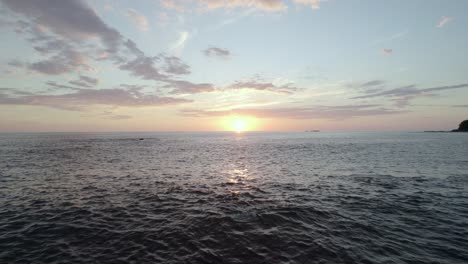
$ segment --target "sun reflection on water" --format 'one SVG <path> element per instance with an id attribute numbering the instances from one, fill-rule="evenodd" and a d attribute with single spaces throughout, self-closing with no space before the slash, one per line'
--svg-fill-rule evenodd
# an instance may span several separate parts
<path id="1" fill-rule="evenodd" d="M 252 181 L 251 177 L 247 168 L 239 168 L 239 166 L 236 167 L 238 168 L 229 169 L 224 171 L 224 173 L 226 173 L 227 178 L 226 185 L 231 186 L 227 188 L 231 195 L 236 196 L 236 197 L 247 191 L 251 190 L 253 188 L 249 185 L 249 181 Z M 235 165 L 230 166 L 235 168 Z"/>

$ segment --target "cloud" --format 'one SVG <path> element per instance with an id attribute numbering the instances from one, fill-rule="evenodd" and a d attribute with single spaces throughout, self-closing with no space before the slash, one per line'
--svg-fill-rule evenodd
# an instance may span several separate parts
<path id="1" fill-rule="evenodd" d="M 199 4 L 205 8 L 210 10 L 222 8 L 230 9 L 234 8 L 241 7 L 253 8 L 266 11 L 278 11 L 285 10 L 287 7 L 282 0 L 232 0 L 228 1 L 222 0 L 198 0 Z"/>
<path id="2" fill-rule="evenodd" d="M 61 51 L 56 55 L 44 60 L 29 64 L 28 67 L 31 70 L 50 75 L 58 75 L 66 73 L 70 73 L 75 71 L 81 68 L 85 70 L 89 70 L 93 68 L 88 64 L 88 58 L 83 54 L 73 50 L 68 49 Z"/>
<path id="3" fill-rule="evenodd" d="M 115 120 L 120 120 L 131 119 L 132 117 L 128 115 L 121 115 L 109 114 L 108 117 L 108 119 Z"/>
<path id="4" fill-rule="evenodd" d="M 119 69 L 129 71 L 133 76 L 140 77 L 146 80 L 157 80 L 155 81 L 163 80 L 167 78 L 167 76 L 161 73 L 155 66 L 155 61 L 159 59 L 156 57 L 138 57 L 133 60 L 119 66 Z"/>
<path id="5" fill-rule="evenodd" d="M 139 49 L 136 44 L 136 43 L 129 39 L 123 45 L 134 55 L 138 57 L 143 57 L 145 56 L 144 52 Z"/>
<path id="6" fill-rule="evenodd" d="M 172 74 L 180 75 L 189 74 L 191 73 L 190 68 L 188 65 L 183 62 L 180 58 L 173 56 L 165 56 L 164 59 L 166 65 L 165 68 L 165 72 Z"/>
<path id="7" fill-rule="evenodd" d="M 160 0 L 160 1 L 165 8 L 172 9 L 181 12 L 185 12 L 186 10 L 185 5 L 182 3 L 176 0 Z"/>
<path id="8" fill-rule="evenodd" d="M 321 0 L 294 0 L 292 1 L 298 4 L 308 5 L 310 8 L 314 9 L 318 9 L 320 8 L 320 4 Z"/>
<path id="9" fill-rule="evenodd" d="M 56 75 L 73 72 L 79 70 L 92 70 L 93 68 L 90 64 L 89 56 L 89 52 L 83 52 L 74 48 L 72 42 L 60 38 L 56 35 L 50 34 L 47 29 L 42 26 L 33 24 L 25 21 L 20 20 L 13 24 L 20 34 L 27 34 L 27 41 L 32 44 L 32 48 L 45 58 L 39 60 L 33 63 L 23 62 L 16 60 L 14 65 L 10 64 L 10 65 L 30 70 L 49 75 Z"/>
<path id="10" fill-rule="evenodd" d="M 417 89 L 415 85 L 410 85 L 406 86 L 374 93 L 371 93 L 351 98 L 354 99 L 364 99 L 380 97 L 386 97 L 391 98 L 395 101 L 398 106 L 402 107 L 408 105 L 409 101 L 416 98 L 421 97 L 425 97 L 434 96 L 436 91 L 437 92 L 457 89 L 468 88 L 468 83 L 453 85 L 445 86 L 441 86 L 421 89 Z"/>
<path id="11" fill-rule="evenodd" d="M 358 88 L 367 89 L 372 88 L 379 87 L 386 84 L 386 82 L 382 80 L 376 79 L 377 80 L 373 80 L 362 82 L 354 82 L 346 84 L 347 87 L 352 88 Z"/>
<path id="12" fill-rule="evenodd" d="M 10 61 L 6 64 L 13 67 L 20 68 L 24 67 L 25 65 L 22 61 L 15 59 L 14 59 Z"/>
<path id="13" fill-rule="evenodd" d="M 268 82 L 262 82 L 254 80 L 249 81 L 237 82 L 236 82 L 228 87 L 226 90 L 233 90 L 248 89 L 262 91 L 266 91 L 278 93 L 291 94 L 301 89 L 299 88 L 294 86 L 290 83 L 281 85 L 275 85 L 274 83 Z"/>
<path id="14" fill-rule="evenodd" d="M 111 4 L 107 4 L 103 6 L 103 9 L 107 11 L 111 11 L 115 9 L 114 8 Z"/>
<path id="15" fill-rule="evenodd" d="M 123 64 L 118 67 L 122 70 L 129 71 L 133 76 L 140 77 L 146 80 L 152 80 L 156 81 L 165 82 L 171 81 L 169 75 L 184 75 L 190 73 L 190 67 L 186 64 L 178 57 L 172 56 L 161 55 L 161 56 L 150 57 L 144 56 L 139 56 L 134 59 Z"/>
<path id="16" fill-rule="evenodd" d="M 70 72 L 74 70 L 62 61 L 58 60 L 44 60 L 46 61 L 41 61 L 34 63 L 29 66 L 30 69 L 38 72 L 50 75 L 57 75 Z"/>
<path id="17" fill-rule="evenodd" d="M 14 24 L 22 33 L 29 34 L 26 38 L 33 46 L 36 51 L 47 57 L 32 63 L 22 63 L 30 70 L 49 75 L 57 75 L 84 70 L 88 71 L 92 70 L 91 61 L 111 60 L 120 70 L 127 71 L 132 75 L 147 80 L 161 81 L 166 79 L 168 74 L 173 74 L 177 75 L 190 73 L 190 67 L 178 58 L 163 55 L 151 57 L 146 55 L 130 38 L 126 40 L 119 32 L 105 24 L 85 2 L 79 0 L 69 1 L 52 0 L 43 2 L 19 0 L 0 0 L 12 10 L 30 19 L 32 22 L 20 20 Z M 175 48 L 182 49 L 189 35 L 188 32 L 182 32 Z M 129 14 L 144 27 L 144 22 L 134 10 L 129 10 Z M 85 41 L 98 39 L 105 45 L 104 49 L 92 42 L 83 43 Z M 158 61 L 163 62 L 162 65 L 156 65 Z M 70 21 L 75 22 L 70 25 Z"/>
<path id="18" fill-rule="evenodd" d="M 361 82 L 355 82 L 346 84 L 345 86 L 349 88 L 357 89 L 360 91 L 365 91 L 365 93 L 372 93 L 380 91 L 383 89 L 386 82 L 382 80 L 369 80 L 371 81 Z"/>
<path id="19" fill-rule="evenodd" d="M 355 117 L 384 115 L 405 113 L 406 111 L 388 109 L 377 105 L 365 104 L 367 105 L 352 105 L 330 106 L 296 107 L 298 108 L 280 108 L 258 109 L 234 109 L 226 111 L 192 110 L 184 110 L 180 113 L 187 116 L 201 117 L 220 116 L 234 115 L 249 116 L 254 116 L 258 118 L 275 118 L 298 119 L 346 119 Z"/>
<path id="20" fill-rule="evenodd" d="M 287 10 L 288 6 L 284 0 L 195 0 L 195 8 L 204 10 L 210 10 L 225 9 L 229 10 L 237 8 L 249 8 L 269 12 L 275 12 Z M 166 8 L 176 10 L 180 12 L 185 12 L 194 9 L 194 7 L 187 3 L 187 1 L 179 0 L 161 0 L 162 5 Z M 296 5 L 303 6 L 307 6 L 313 9 L 319 9 L 320 7 L 321 0 L 292 0 L 288 1 Z"/>
<path id="21" fill-rule="evenodd" d="M 170 19 L 169 15 L 165 12 L 160 12 L 157 18 L 158 24 L 159 26 L 163 27 L 167 25 L 169 23 Z"/>
<path id="22" fill-rule="evenodd" d="M 83 39 L 87 40 L 97 38 L 105 45 L 110 52 L 115 52 L 120 44 L 122 37 L 119 32 L 105 24 L 97 15 L 94 11 L 83 2 L 78 0 L 74 1 L 53 0 L 43 1 L 17 0 L 1 0 L 2 3 L 14 12 L 19 13 L 32 20 L 35 24 L 44 26 L 51 30 L 56 34 L 66 39 L 81 43 Z"/>
<path id="23" fill-rule="evenodd" d="M 382 49 L 383 54 L 387 55 L 391 55 L 393 52 L 393 50 L 391 49 Z"/>
<path id="24" fill-rule="evenodd" d="M 409 30 L 405 30 L 405 31 L 398 32 L 392 35 L 384 37 L 377 39 L 369 44 L 372 46 L 373 46 L 384 43 L 388 43 L 395 40 L 405 37 L 409 32 Z"/>
<path id="25" fill-rule="evenodd" d="M 149 23 L 147 18 L 143 15 L 137 12 L 136 10 L 132 9 L 128 9 L 126 13 L 126 14 L 130 19 L 135 26 L 141 31 L 148 31 L 149 29 Z"/>
<path id="26" fill-rule="evenodd" d="M 30 22 L 19 20 L 15 22 L 13 27 L 17 29 L 19 33 L 17 34 L 24 34 L 27 41 L 31 44 L 33 49 L 40 55 L 44 57 L 39 60 L 31 63 L 27 62 L 22 62 L 16 59 L 16 66 L 23 65 L 18 68 L 27 69 L 48 75 L 57 75 L 74 72 L 80 70 L 84 70 L 89 71 L 93 70 L 90 59 L 93 55 L 93 52 L 89 50 L 80 50 L 74 47 L 75 44 L 80 44 L 59 37 L 55 34 L 52 34 L 46 27 L 39 25 L 35 25 Z"/>
<path id="27" fill-rule="evenodd" d="M 116 120 L 123 120 L 130 119 L 133 117 L 129 115 L 116 114 L 111 111 L 103 111 L 103 112 L 90 115 L 91 116 L 96 116 L 101 117 L 105 119 Z"/>
<path id="28" fill-rule="evenodd" d="M 99 81 L 98 79 L 86 76 L 80 75 L 78 80 L 75 80 L 69 81 L 69 84 L 77 86 L 84 88 L 88 88 L 93 87 L 97 85 Z"/>
<path id="29" fill-rule="evenodd" d="M 91 89 L 75 88 L 72 92 L 56 95 L 33 94 L 19 95 L 18 93 L 9 91 L 5 92 L 0 92 L 0 105 L 21 105 L 44 106 L 67 110 L 80 111 L 84 111 L 90 106 L 99 105 L 119 107 L 135 107 L 156 106 L 171 105 L 192 102 L 191 100 L 169 97 L 162 97 L 152 94 L 145 94 L 139 89 L 127 89 L 124 87 L 117 87 L 119 88 L 101 89 L 97 90 Z"/>
<path id="30" fill-rule="evenodd" d="M 437 28 L 441 28 L 445 26 L 447 24 L 453 20 L 453 18 L 451 17 L 442 16 L 439 22 L 436 26 Z"/>
<path id="31" fill-rule="evenodd" d="M 370 87 L 380 86 L 386 83 L 384 82 L 386 81 L 378 80 L 374 80 L 366 82 L 362 84 L 361 83 L 361 87 L 367 88 Z"/>
<path id="32" fill-rule="evenodd" d="M 215 91 L 213 84 L 207 83 L 194 83 L 186 81 L 178 80 L 170 80 L 167 84 L 162 87 L 172 89 L 174 89 L 169 93 L 174 94 L 193 94 L 205 92 L 210 92 Z"/>
<path id="33" fill-rule="evenodd" d="M 220 58 L 224 59 L 228 59 L 229 58 L 231 54 L 229 50 L 221 48 L 215 47 L 211 47 L 202 51 L 205 56 L 210 57 Z"/>
<path id="34" fill-rule="evenodd" d="M 75 90 L 80 88 L 78 88 L 73 86 L 61 84 L 56 83 L 58 82 L 53 81 L 49 81 L 45 83 L 47 85 L 54 88 L 59 89 L 66 89 Z M 33 94 L 34 93 L 30 94 L 33 95 Z"/>
<path id="35" fill-rule="evenodd" d="M 179 55 L 181 54 L 190 35 L 190 33 L 186 31 L 181 31 L 183 32 L 179 32 L 179 36 L 177 40 L 172 46 L 171 50 L 176 54 Z"/>

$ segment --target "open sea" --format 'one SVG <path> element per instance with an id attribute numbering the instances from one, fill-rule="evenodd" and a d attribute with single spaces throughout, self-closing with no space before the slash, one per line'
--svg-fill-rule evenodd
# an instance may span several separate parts
<path id="1" fill-rule="evenodd" d="M 0 134 L 0 263 L 452 263 L 468 263 L 468 133 L 414 133 L 406 132 L 372 133 L 327 133 L 250 133 L 73 133 Z"/>

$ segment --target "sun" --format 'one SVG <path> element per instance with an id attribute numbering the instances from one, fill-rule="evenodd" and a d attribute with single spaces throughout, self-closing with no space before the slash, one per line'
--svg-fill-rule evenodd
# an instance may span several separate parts
<path id="1" fill-rule="evenodd" d="M 253 129 L 255 124 L 255 120 L 253 118 L 241 116 L 229 116 L 225 118 L 224 123 L 224 129 L 230 131 L 234 131 L 238 133 L 249 131 Z"/>
<path id="2" fill-rule="evenodd" d="M 232 127 L 234 131 L 239 132 L 237 133 L 243 132 L 247 130 L 247 121 L 245 119 L 239 118 L 234 118 L 232 122 Z"/>

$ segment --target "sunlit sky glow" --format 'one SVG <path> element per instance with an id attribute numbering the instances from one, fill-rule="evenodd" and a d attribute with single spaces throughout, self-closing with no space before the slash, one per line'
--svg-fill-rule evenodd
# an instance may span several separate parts
<path id="1" fill-rule="evenodd" d="M 0 0 L 1 59 L 0 78 L 0 131 L 190 131 L 311 130 L 406 130 L 451 129 L 468 117 L 468 15 L 468 1 L 462 0 L 321 0 L 146 0 L 136 1 L 114 0 L 101 1 L 45 0 Z"/>

